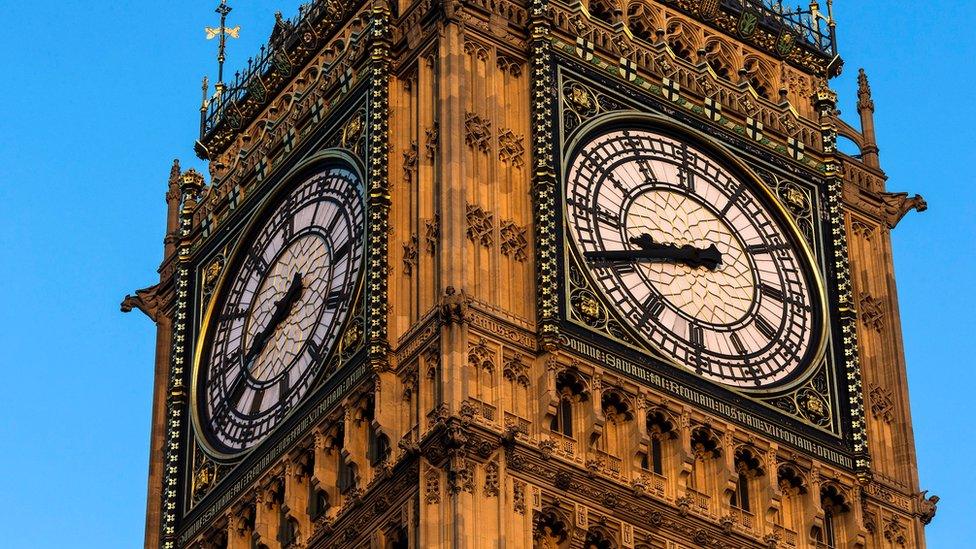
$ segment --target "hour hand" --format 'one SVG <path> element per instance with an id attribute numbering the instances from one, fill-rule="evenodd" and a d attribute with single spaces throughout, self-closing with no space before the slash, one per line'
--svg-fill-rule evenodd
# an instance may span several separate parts
<path id="1" fill-rule="evenodd" d="M 650 235 L 645 233 L 637 237 L 632 237 L 629 241 L 639 247 L 637 249 L 621 250 L 586 251 L 584 255 L 589 261 L 610 263 L 619 262 L 668 262 L 683 263 L 693 268 L 704 267 L 714 271 L 721 262 L 722 257 L 714 243 L 705 249 L 689 245 L 677 246 L 673 244 L 665 244 L 655 243 Z"/>

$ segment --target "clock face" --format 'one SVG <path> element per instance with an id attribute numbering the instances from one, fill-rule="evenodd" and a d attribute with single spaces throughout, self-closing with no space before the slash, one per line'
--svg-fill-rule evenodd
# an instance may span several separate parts
<path id="1" fill-rule="evenodd" d="M 220 453 L 231 454 L 248 449 L 264 438 L 306 394 L 318 377 L 324 361 L 334 347 L 357 290 L 363 263 L 364 206 L 358 177 L 349 169 L 334 167 L 305 180 L 276 203 L 265 215 L 266 222 L 247 236 L 224 280 L 206 330 L 196 388 L 198 413 L 209 443 Z"/>
<path id="2" fill-rule="evenodd" d="M 820 349 L 824 313 L 820 288 L 803 243 L 796 230 L 770 208 L 755 180 L 747 180 L 699 148 L 666 135 L 642 129 L 616 129 L 590 140 L 576 154 L 569 165 L 566 189 L 566 215 L 568 231 L 593 282 L 608 304 L 639 338 L 662 355 L 710 380 L 744 388 L 766 387 L 791 379 Z"/>

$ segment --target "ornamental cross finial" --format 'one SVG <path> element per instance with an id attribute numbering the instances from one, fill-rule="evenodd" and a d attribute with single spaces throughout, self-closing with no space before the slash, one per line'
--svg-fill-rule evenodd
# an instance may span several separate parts
<path id="1" fill-rule="evenodd" d="M 218 28 L 209 27 L 205 27 L 205 31 L 207 36 L 207 40 L 211 40 L 215 38 L 219 38 L 218 45 L 218 80 L 215 86 L 218 95 L 224 90 L 223 73 L 223 67 L 225 59 L 226 38 L 229 36 L 235 39 L 239 37 L 240 25 L 228 29 L 225 24 L 227 15 L 233 10 L 228 4 L 227 6 L 226 0 L 222 0 L 214 12 L 220 14 L 220 24 Z"/>

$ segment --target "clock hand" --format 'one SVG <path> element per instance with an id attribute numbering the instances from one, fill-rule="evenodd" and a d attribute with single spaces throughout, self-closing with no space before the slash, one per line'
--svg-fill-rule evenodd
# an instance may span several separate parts
<path id="1" fill-rule="evenodd" d="M 602 262 L 634 261 L 641 262 L 668 261 L 686 264 L 691 267 L 705 267 L 711 270 L 715 270 L 723 257 L 713 242 L 708 248 L 700 248 L 689 245 L 677 246 L 673 244 L 663 244 L 655 243 L 650 235 L 645 233 L 637 237 L 631 237 L 630 242 L 637 245 L 640 249 L 590 251 L 583 254 L 588 260 Z"/>
<path id="2" fill-rule="evenodd" d="M 302 279 L 300 273 L 295 273 L 291 283 L 285 294 L 280 300 L 275 303 L 275 309 L 267 325 L 256 337 L 244 359 L 245 371 L 250 372 L 252 366 L 254 361 L 261 352 L 276 329 L 289 316 L 291 309 L 303 293 Z"/>

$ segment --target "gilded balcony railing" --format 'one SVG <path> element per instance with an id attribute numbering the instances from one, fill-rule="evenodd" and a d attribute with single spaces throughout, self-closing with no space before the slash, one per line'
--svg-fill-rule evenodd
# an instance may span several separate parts
<path id="1" fill-rule="evenodd" d="M 783 31 L 791 33 L 797 41 L 827 56 L 837 55 L 835 27 L 832 16 L 832 0 L 827 1 L 827 13 L 822 13 L 816 1 L 811 2 L 807 8 L 800 7 L 790 8 L 783 5 L 783 0 L 721 0 L 722 7 L 728 11 L 740 14 L 748 12 L 757 16 L 755 21 L 745 18 L 741 19 L 739 31 L 742 35 L 755 26 L 762 27 L 779 36 Z"/>

